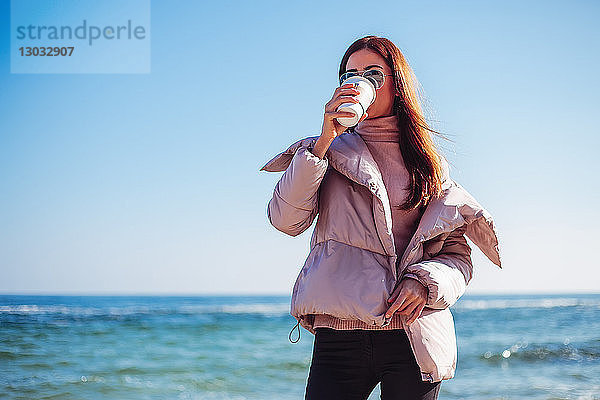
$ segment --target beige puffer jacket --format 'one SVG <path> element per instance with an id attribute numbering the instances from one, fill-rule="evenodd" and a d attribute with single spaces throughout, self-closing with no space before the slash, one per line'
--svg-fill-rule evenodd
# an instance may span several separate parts
<path id="1" fill-rule="evenodd" d="M 312 314 L 321 313 L 333 315 L 339 318 L 359 319 L 369 324 L 384 326 L 390 323 L 384 315 L 389 306 L 387 300 L 402 277 L 409 275 L 423 283 L 428 289 L 428 299 L 420 317 L 410 325 L 403 323 L 424 380 L 433 382 L 454 377 L 457 358 L 457 348 L 453 317 L 449 309 L 465 291 L 472 276 L 470 248 L 463 234 L 467 235 L 495 265 L 501 267 L 498 237 L 492 217 L 465 189 L 449 177 L 447 161 L 443 158 L 444 170 L 443 196 L 430 200 L 403 255 L 395 254 L 390 204 L 380 171 L 362 138 L 354 132 L 347 132 L 334 139 L 322 160 L 310 152 L 319 136 L 301 139 L 273 158 L 260 169 L 271 172 L 285 171 L 276 185 L 267 209 L 268 219 L 276 229 L 294 237 L 309 228 L 318 214 L 317 222 L 311 237 L 310 252 L 294 284 L 291 302 L 291 313 L 302 327 L 314 334 Z"/>

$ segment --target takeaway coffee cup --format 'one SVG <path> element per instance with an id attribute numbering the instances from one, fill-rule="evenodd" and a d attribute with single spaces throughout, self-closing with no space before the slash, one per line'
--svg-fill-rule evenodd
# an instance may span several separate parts
<path id="1" fill-rule="evenodd" d="M 354 97 L 360 102 L 356 103 L 343 103 L 338 107 L 337 111 L 351 112 L 356 115 L 353 117 L 340 117 L 335 119 L 344 127 L 351 127 L 355 126 L 371 104 L 375 101 L 376 95 L 376 90 L 373 84 L 367 79 L 360 76 L 354 76 L 345 80 L 342 85 L 353 82 L 360 93 Z"/>

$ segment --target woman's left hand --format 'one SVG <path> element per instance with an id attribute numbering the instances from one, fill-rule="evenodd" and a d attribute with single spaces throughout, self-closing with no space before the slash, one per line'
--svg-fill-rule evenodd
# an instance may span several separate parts
<path id="1" fill-rule="evenodd" d="M 388 303 L 393 301 L 393 303 L 386 313 L 386 318 L 391 317 L 397 310 L 400 314 L 408 316 L 407 324 L 410 324 L 419 317 L 427 301 L 428 293 L 427 287 L 415 279 L 409 278 L 403 278 L 400 282 L 388 300 Z"/>

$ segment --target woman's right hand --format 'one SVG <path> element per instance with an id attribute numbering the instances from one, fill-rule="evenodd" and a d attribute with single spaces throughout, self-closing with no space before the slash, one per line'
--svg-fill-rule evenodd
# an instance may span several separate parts
<path id="1" fill-rule="evenodd" d="M 355 113 L 349 112 L 338 112 L 337 109 L 341 104 L 349 102 L 355 103 L 359 101 L 354 96 L 360 93 L 355 87 L 353 83 L 348 83 L 336 88 L 332 98 L 325 106 L 324 120 L 321 134 L 312 150 L 313 154 L 322 159 L 330 145 L 336 137 L 342 134 L 347 128 L 340 124 L 336 119 L 340 117 L 353 117 Z M 365 113 L 358 122 L 362 121 L 369 115 L 365 112 Z"/>
<path id="2" fill-rule="evenodd" d="M 359 103 L 355 96 L 361 93 L 355 87 L 353 83 L 347 83 L 336 88 L 330 101 L 325 106 L 324 120 L 323 122 L 321 136 L 332 141 L 334 139 L 343 133 L 347 128 L 339 123 L 335 118 L 346 117 L 353 117 L 355 113 L 342 111 L 338 113 L 337 109 L 341 104 L 350 102 L 353 103 Z M 366 112 L 359 121 L 360 122 L 366 118 L 367 114 Z"/>

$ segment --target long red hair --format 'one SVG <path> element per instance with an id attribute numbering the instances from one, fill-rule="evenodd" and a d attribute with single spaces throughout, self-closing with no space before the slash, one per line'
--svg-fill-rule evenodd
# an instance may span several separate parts
<path id="1" fill-rule="evenodd" d="M 398 206 L 402 209 L 412 209 L 426 206 L 431 198 L 441 195 L 442 175 L 442 164 L 440 160 L 438 151 L 432 139 L 430 132 L 437 134 L 446 139 L 441 133 L 430 128 L 425 120 L 418 95 L 420 94 L 420 85 L 413 72 L 402 53 L 395 44 L 386 38 L 369 35 L 357 40 L 349 46 L 341 61 L 339 72 L 340 77 L 345 71 L 349 57 L 358 50 L 368 49 L 377 53 L 386 60 L 387 64 L 392 70 L 394 85 L 398 94 L 395 98 L 393 106 L 393 113 L 398 116 L 398 121 L 400 132 L 400 147 L 403 159 L 410 176 L 410 194 L 403 204 Z"/>

